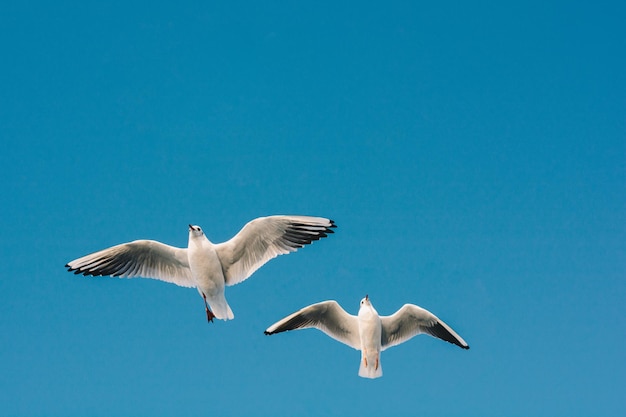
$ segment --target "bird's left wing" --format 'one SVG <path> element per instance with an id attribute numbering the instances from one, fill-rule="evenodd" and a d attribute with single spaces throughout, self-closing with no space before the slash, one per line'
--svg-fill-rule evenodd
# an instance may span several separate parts
<path id="1" fill-rule="evenodd" d="M 322 331 L 331 337 L 347 345 L 356 349 L 360 349 L 361 347 L 357 317 L 349 314 L 334 300 L 330 300 L 314 304 L 306 307 L 286 317 L 270 326 L 264 333 L 270 335 L 286 331 L 310 328 L 316 328 Z"/>
<path id="2" fill-rule="evenodd" d="M 65 265 L 69 271 L 82 275 L 124 277 L 130 278 L 139 277 L 158 279 L 186 287 L 195 287 L 188 262 L 187 249 L 174 247 L 152 240 L 137 240 L 135 241 L 114 246 L 82 257 L 69 262 Z"/>
<path id="3" fill-rule="evenodd" d="M 401 343 L 421 333 L 425 333 L 456 345 L 464 349 L 469 349 L 469 345 L 453 330 L 446 324 L 433 314 L 426 310 L 418 306 L 410 304 L 406 304 L 393 315 L 381 317 L 382 327 L 382 346 L 383 350 Z"/>
<path id="4" fill-rule="evenodd" d="M 333 221 L 325 218 L 302 216 L 278 216 L 260 217 L 247 223 L 230 241 L 214 245 L 221 262 L 226 282 L 230 286 L 242 282 L 264 264 L 279 255 L 290 253 L 314 241 L 325 237 L 333 232 L 332 228 L 336 227 Z"/>

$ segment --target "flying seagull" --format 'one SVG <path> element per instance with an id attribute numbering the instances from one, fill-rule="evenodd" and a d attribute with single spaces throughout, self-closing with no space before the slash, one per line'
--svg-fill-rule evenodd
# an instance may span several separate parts
<path id="1" fill-rule="evenodd" d="M 152 240 L 139 240 L 114 246 L 82 257 L 69 262 L 65 266 L 76 274 L 133 278 L 138 277 L 158 279 L 185 287 L 195 287 L 203 298 L 208 321 L 212 322 L 214 318 L 226 320 L 233 319 L 234 315 L 224 296 L 225 286 L 232 286 L 245 280 L 264 264 L 279 255 L 287 254 L 330 234 L 336 226 L 333 220 L 319 217 L 278 215 L 254 219 L 248 223 L 231 239 L 223 243 L 215 244 L 209 241 L 199 226 L 189 225 L 188 248 L 178 248 Z"/>
<path id="2" fill-rule="evenodd" d="M 270 335 L 286 331 L 315 327 L 331 337 L 353 348 L 361 351 L 361 360 L 359 372 L 359 376 L 367 378 L 377 378 L 382 376 L 382 367 L 380 361 L 380 352 L 386 349 L 404 342 L 421 333 L 425 333 L 456 345 L 464 349 L 469 349 L 469 345 L 453 330 L 436 316 L 421 307 L 411 304 L 406 304 L 391 316 L 380 316 L 374 308 L 368 296 L 361 300 L 358 316 L 350 315 L 334 300 L 317 303 L 306 307 L 286 317 L 270 326 L 264 333 Z"/>

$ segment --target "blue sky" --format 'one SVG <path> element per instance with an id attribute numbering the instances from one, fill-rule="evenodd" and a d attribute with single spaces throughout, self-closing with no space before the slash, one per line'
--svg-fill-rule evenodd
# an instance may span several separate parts
<path id="1" fill-rule="evenodd" d="M 621 2 L 471 2 L 365 2 L 343 5 L 332 2 L 247 2 L 175 5 L 148 2 L 66 3 L 32 2 L 4 6 L 0 18 L 0 126 L 2 171 L 0 217 L 3 272 L 0 282 L 0 414 L 14 416 L 369 415 L 488 416 L 612 416 L 625 414 L 626 272 L 626 14 Z M 197 292 L 157 281 L 75 277 L 62 267 L 69 260 L 118 243 L 146 237 L 184 248 L 188 223 L 200 224 L 213 242 L 228 240 L 250 219 L 271 214 L 304 214 L 331 217 L 339 225 L 334 236 L 269 263 L 243 284 L 226 289 L 236 320 L 208 325 Z M 428 309 L 452 326 L 471 346 L 469 352 L 424 335 L 383 353 L 384 378 L 369 380 L 358 378 L 359 353 L 312 329 L 266 337 L 262 330 L 282 317 L 310 303 L 334 298 L 354 315 L 365 293 L 382 315 L 410 302 Z"/>

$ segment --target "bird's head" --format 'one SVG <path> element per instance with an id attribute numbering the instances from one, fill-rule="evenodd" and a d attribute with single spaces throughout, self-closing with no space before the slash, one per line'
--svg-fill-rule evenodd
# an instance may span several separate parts
<path id="1" fill-rule="evenodd" d="M 373 315 L 378 316 L 378 314 L 376 310 L 372 304 L 367 294 L 361 301 L 360 304 L 359 314 L 358 314 L 360 317 L 365 316 L 371 316 Z"/>
<path id="2" fill-rule="evenodd" d="M 361 307 L 367 305 L 371 305 L 371 303 L 367 294 L 361 301 L 360 304 Z"/>
<path id="3" fill-rule="evenodd" d="M 189 230 L 190 238 L 193 237 L 198 237 L 203 235 L 204 234 L 200 226 L 194 225 L 189 224 Z"/>

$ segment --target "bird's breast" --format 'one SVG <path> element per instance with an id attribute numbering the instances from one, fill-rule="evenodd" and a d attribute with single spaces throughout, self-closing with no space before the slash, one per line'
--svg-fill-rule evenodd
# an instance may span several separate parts
<path id="1" fill-rule="evenodd" d="M 206 292 L 213 292 L 224 288 L 224 278 L 221 263 L 215 250 L 210 245 L 190 245 L 188 253 L 188 258 L 190 269 L 198 287 L 202 289 Z"/>
<path id="2" fill-rule="evenodd" d="M 369 350 L 380 350 L 382 326 L 380 318 L 374 315 L 367 314 L 363 315 L 359 315 L 359 331 L 362 348 L 365 348 Z"/>

